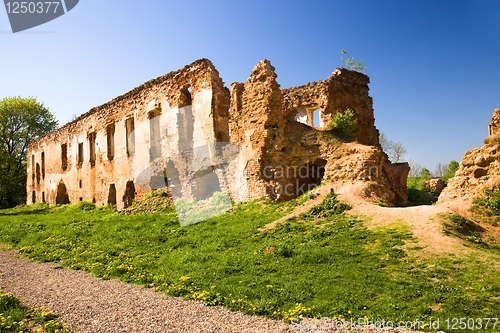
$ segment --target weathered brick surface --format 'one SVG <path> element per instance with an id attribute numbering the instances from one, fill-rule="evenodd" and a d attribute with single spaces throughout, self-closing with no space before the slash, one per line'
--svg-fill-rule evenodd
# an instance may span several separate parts
<path id="1" fill-rule="evenodd" d="M 101 106 L 94 108 L 74 121 L 30 143 L 28 157 L 28 202 L 44 201 L 51 204 L 84 200 L 104 204 L 115 201 L 120 209 L 129 204 L 135 196 L 141 197 L 152 188 L 158 188 L 162 181 L 168 180 L 171 192 L 186 198 L 198 195 L 206 183 L 206 176 L 214 172 L 217 176 L 221 190 L 228 191 L 236 201 L 265 196 L 287 201 L 322 179 L 360 179 L 378 185 L 378 195 L 387 201 L 402 202 L 406 200 L 406 184 L 407 165 L 391 165 L 385 154 L 381 151 L 375 126 L 371 98 L 368 94 L 368 76 L 344 69 L 337 69 L 329 79 L 294 88 L 280 89 L 274 67 L 265 59 L 254 68 L 246 83 L 231 83 L 231 92 L 225 86 L 217 71 L 210 61 L 201 59 L 179 70 L 153 80 Z M 351 107 L 361 127 L 355 138 L 357 143 L 348 142 L 326 128 L 312 127 L 312 110 L 320 109 L 322 122 L 326 125 L 335 113 Z"/>

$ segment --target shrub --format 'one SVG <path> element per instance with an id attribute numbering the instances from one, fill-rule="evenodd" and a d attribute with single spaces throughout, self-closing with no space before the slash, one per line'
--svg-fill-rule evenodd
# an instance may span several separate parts
<path id="1" fill-rule="evenodd" d="M 360 60 L 362 61 L 355 60 L 354 57 L 350 58 L 349 57 L 348 53 L 344 50 L 342 50 L 341 53 L 346 55 L 347 57 L 345 60 L 342 55 L 341 57 L 342 61 L 346 64 L 346 68 L 352 70 L 354 70 L 360 72 L 366 72 L 366 66 L 362 59 Z"/>
<path id="2" fill-rule="evenodd" d="M 320 217 L 327 217 L 336 214 L 340 214 L 347 210 L 350 210 L 352 207 L 346 203 L 339 201 L 334 193 L 329 193 L 322 202 L 322 203 L 313 207 L 309 210 L 308 214 L 313 215 Z"/>
<path id="3" fill-rule="evenodd" d="M 170 197 L 170 193 L 165 189 L 162 189 L 158 190 L 152 190 L 145 196 L 145 200 L 156 197 Z"/>
<path id="4" fill-rule="evenodd" d="M 86 211 L 93 210 L 95 209 L 95 205 L 93 202 L 87 201 L 80 201 L 80 202 L 73 206 L 72 208 L 76 210 L 81 210 Z"/>
<path id="5" fill-rule="evenodd" d="M 349 138 L 356 133 L 359 129 L 357 126 L 357 120 L 354 116 L 353 110 L 347 108 L 344 113 L 338 112 L 334 115 L 329 125 L 330 129 L 331 129 L 342 135 L 349 137 Z"/>
<path id="6" fill-rule="evenodd" d="M 486 221 L 490 221 L 488 218 L 492 219 L 495 226 L 500 218 L 500 190 L 485 188 L 483 191 L 484 196 L 478 196 L 474 198 L 472 202 L 473 204 L 471 210 L 476 213 L 484 216 Z"/>

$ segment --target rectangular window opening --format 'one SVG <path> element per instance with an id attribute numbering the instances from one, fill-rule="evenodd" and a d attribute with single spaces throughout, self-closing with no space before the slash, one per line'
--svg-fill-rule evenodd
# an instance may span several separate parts
<path id="1" fill-rule="evenodd" d="M 46 178 L 45 177 L 45 154 L 43 151 L 41 154 L 41 165 L 42 179 Z"/>
<path id="2" fill-rule="evenodd" d="M 78 164 L 81 165 L 83 163 L 84 159 L 84 148 L 83 143 L 78 143 Z"/>
<path id="3" fill-rule="evenodd" d="M 115 126 L 116 125 L 112 124 L 107 126 L 106 130 L 107 140 L 107 156 L 109 161 L 113 160 L 115 152 L 115 137 L 114 139 L 115 131 Z"/>
<path id="4" fill-rule="evenodd" d="M 33 154 L 31 160 L 32 177 L 32 183 L 35 184 L 35 157 Z"/>
<path id="5" fill-rule="evenodd" d="M 96 133 L 94 132 L 89 134 L 89 159 L 91 166 L 95 166 L 96 156 Z"/>
<path id="6" fill-rule="evenodd" d="M 155 110 L 148 114 L 149 118 L 150 128 L 150 160 L 153 160 L 161 156 L 161 145 L 160 122 L 160 114 L 159 110 Z"/>
<path id="7" fill-rule="evenodd" d="M 67 144 L 62 144 L 61 147 L 61 163 L 62 169 L 64 172 L 67 168 Z"/>
<path id="8" fill-rule="evenodd" d="M 315 127 L 324 127 L 324 125 L 321 119 L 321 114 L 319 109 L 317 109 L 312 111 L 313 125 Z"/>
<path id="9" fill-rule="evenodd" d="M 126 141 L 127 155 L 129 156 L 133 156 L 135 152 L 135 129 L 134 118 L 133 118 L 126 119 L 125 125 L 126 127 Z"/>

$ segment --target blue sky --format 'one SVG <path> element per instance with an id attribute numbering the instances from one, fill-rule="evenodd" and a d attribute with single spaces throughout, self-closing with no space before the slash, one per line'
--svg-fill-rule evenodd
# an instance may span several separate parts
<path id="1" fill-rule="evenodd" d="M 213 62 L 228 87 L 234 81 L 244 82 L 260 59 L 269 59 L 275 67 L 281 87 L 285 88 L 324 79 L 343 64 L 340 58 L 342 49 L 366 63 L 377 128 L 391 139 L 403 143 L 408 151 L 407 156 L 433 171 L 438 162 L 461 161 L 464 152 L 481 145 L 487 134 L 487 125 L 495 108 L 500 108 L 500 1 L 336 1 L 173 1 L 81 0 L 73 10 L 53 21 L 21 33 L 12 34 L 5 9 L 0 8 L 0 98 L 19 95 L 23 97 L 35 96 L 46 105 L 62 125 L 72 118 L 112 99 L 149 80 L 178 69 L 200 58 L 208 58 Z"/>

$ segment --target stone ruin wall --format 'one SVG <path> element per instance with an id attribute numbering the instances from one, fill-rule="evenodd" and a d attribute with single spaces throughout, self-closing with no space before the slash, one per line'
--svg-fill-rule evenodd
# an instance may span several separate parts
<path id="1" fill-rule="evenodd" d="M 28 202 L 75 203 L 81 200 L 93 201 L 97 204 L 116 203 L 119 209 L 130 205 L 133 197 L 142 197 L 153 188 L 169 187 L 171 191 L 185 198 L 197 197 L 204 186 L 203 180 L 215 173 L 221 189 L 227 191 L 236 202 L 266 196 L 279 200 L 294 198 L 302 187 L 328 178 L 337 179 L 340 171 L 376 168 L 374 174 L 344 173 L 341 179 L 365 181 L 379 197 L 389 202 L 406 202 L 406 179 L 409 168 L 406 163 L 394 165 L 390 163 L 380 147 L 374 121 L 372 100 L 368 93 L 369 78 L 364 74 L 344 69 L 337 69 L 330 78 L 295 88 L 280 89 L 274 67 L 266 60 L 260 62 L 245 83 L 232 82 L 230 92 L 225 86 L 211 62 L 205 59 L 201 59 L 177 71 L 148 82 L 132 91 L 88 112 L 69 124 L 32 142 L 28 154 Z M 355 135 L 356 143 L 350 143 L 336 136 L 326 126 L 335 113 L 351 107 L 361 128 Z M 278 174 L 277 169 L 305 167 L 313 172 L 303 176 Z M 319 111 L 323 127 L 315 128 L 311 118 L 315 109 Z M 67 147 L 65 169 L 63 159 L 63 144 Z M 286 186 L 290 193 L 282 191 Z M 321 178 L 317 173 L 322 169 Z"/>
<path id="2" fill-rule="evenodd" d="M 407 163 L 391 164 L 386 154 L 382 152 L 378 139 L 378 132 L 374 125 L 374 118 L 371 98 L 368 94 L 368 77 L 364 74 L 344 69 L 337 69 L 330 78 L 298 87 L 281 90 L 276 80 L 277 76 L 274 67 L 265 59 L 256 66 L 246 83 L 232 83 L 231 88 L 231 106 L 229 120 L 231 142 L 241 147 L 243 158 L 246 162 L 245 177 L 248 183 L 249 199 L 267 195 L 279 200 L 288 200 L 301 194 L 322 179 L 359 180 L 372 183 L 369 187 L 384 201 L 403 204 L 407 199 L 406 180 L 409 168 Z M 326 126 L 337 112 L 343 112 L 348 108 L 352 109 L 359 124 L 359 129 L 354 138 L 358 143 L 351 143 L 336 135 Z M 314 128 L 312 111 L 318 109 L 323 124 Z M 319 180 L 314 173 L 323 167 L 324 173 Z M 299 174 L 302 169 L 305 173 Z"/>
<path id="3" fill-rule="evenodd" d="M 495 109 L 492 117 L 488 126 L 488 131 L 489 137 L 491 137 L 495 135 L 499 132 L 500 128 L 500 109 L 496 108 L 498 109 Z"/>
<path id="4" fill-rule="evenodd" d="M 495 109 L 488 127 L 488 137 L 484 139 L 484 146 L 473 149 L 464 153 L 463 159 L 454 177 L 450 179 L 448 184 L 439 197 L 439 202 L 443 202 L 449 200 L 455 200 L 458 198 L 465 200 L 469 200 L 476 196 L 480 195 L 484 188 L 496 189 L 500 189 L 500 109 Z"/>
<path id="5" fill-rule="evenodd" d="M 97 204 L 116 203 L 119 209 L 130 205 L 134 196 L 142 196 L 150 190 L 152 180 L 162 182 L 165 169 L 162 160 L 156 161 L 157 157 L 168 156 L 177 172 L 177 184 L 189 182 L 192 175 L 182 171 L 186 171 L 186 158 L 179 153 L 195 146 L 201 146 L 208 142 L 227 140 L 228 136 L 227 122 L 229 103 L 229 93 L 212 64 L 207 60 L 202 59 L 180 70 L 155 79 L 110 102 L 91 110 L 65 126 L 32 142 L 28 150 L 27 184 L 28 202 L 46 202 L 50 204 L 84 201 L 92 201 Z M 200 112 L 206 109 L 210 112 Z"/>

